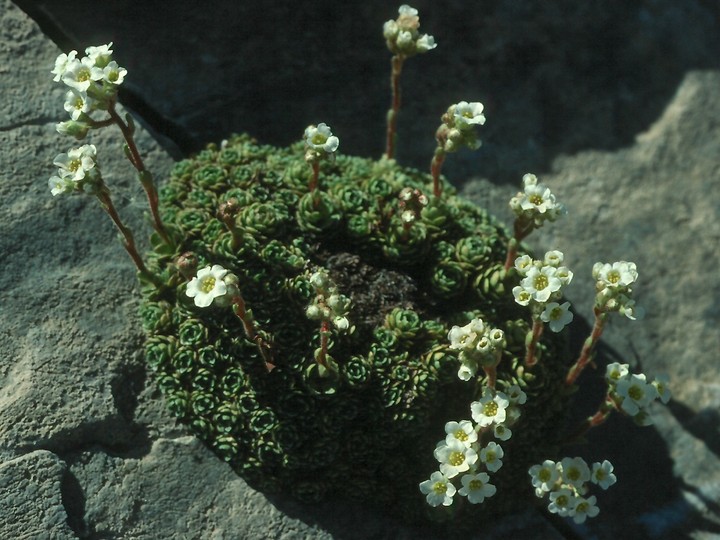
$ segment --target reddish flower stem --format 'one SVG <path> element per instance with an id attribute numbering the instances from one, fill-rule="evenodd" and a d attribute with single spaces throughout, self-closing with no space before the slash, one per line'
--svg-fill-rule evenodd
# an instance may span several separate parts
<path id="1" fill-rule="evenodd" d="M 574 383 L 586 366 L 591 362 L 594 349 L 602 334 L 607 316 L 608 315 L 597 308 L 594 308 L 595 322 L 590 335 L 585 341 L 580 354 L 575 364 L 569 369 L 565 382 L 568 386 Z"/>
<path id="2" fill-rule="evenodd" d="M 605 422 L 615 407 L 613 401 L 608 395 L 605 400 L 601 405 L 596 413 L 582 421 L 572 433 L 563 440 L 562 445 L 568 445 L 578 442 L 591 428 L 596 427 Z"/>
<path id="3" fill-rule="evenodd" d="M 525 366 L 530 367 L 537 365 L 536 348 L 544 329 L 544 325 L 542 321 L 538 319 L 534 319 L 532 328 L 530 341 L 527 345 L 526 350 Z"/>
<path id="4" fill-rule="evenodd" d="M 160 281 L 158 277 L 149 271 L 145 265 L 137 249 L 131 230 L 124 225 L 112 201 L 109 191 L 105 185 L 103 184 L 96 196 L 101 206 L 111 219 L 122 236 L 122 244 L 141 275 L 147 280 L 153 283 L 159 290 L 166 286 Z"/>
<path id="5" fill-rule="evenodd" d="M 127 145 L 129 152 L 129 159 L 134 168 L 138 171 L 141 183 L 146 193 L 153 221 L 153 226 L 155 230 L 165 243 L 169 246 L 174 246 L 163 224 L 159 214 L 159 199 L 156 187 L 152 181 L 152 177 L 145 166 L 134 139 L 133 132 L 129 125 L 125 123 L 115 109 L 115 103 L 114 101 L 109 104 L 108 110 L 111 119 L 120 129 Z"/>
<path id="6" fill-rule="evenodd" d="M 247 311 L 245 302 L 241 294 L 238 293 L 231 298 L 233 312 L 240 320 L 247 338 L 255 343 L 263 358 L 267 371 L 269 372 L 276 367 L 272 362 L 272 356 L 269 344 L 258 335 L 254 322 L 251 316 Z"/>
<path id="7" fill-rule="evenodd" d="M 391 81 L 392 103 L 391 108 L 388 112 L 387 117 L 386 151 L 385 155 L 387 159 L 393 159 L 395 152 L 395 146 L 397 134 L 397 118 L 401 104 L 400 77 L 404 60 L 405 59 L 402 55 L 398 54 L 392 57 L 391 62 Z"/>
<path id="8" fill-rule="evenodd" d="M 328 321 L 323 320 L 321 324 L 320 333 L 320 338 L 321 340 L 319 353 L 316 359 L 318 364 L 322 366 L 327 369 L 327 355 L 329 343 L 330 325 Z"/>
<path id="9" fill-rule="evenodd" d="M 439 146 L 434 155 L 431 162 L 431 173 L 433 180 L 433 193 L 435 197 L 441 197 L 442 189 L 440 178 L 441 169 L 444 162 L 446 153 L 443 151 L 441 146 Z"/>

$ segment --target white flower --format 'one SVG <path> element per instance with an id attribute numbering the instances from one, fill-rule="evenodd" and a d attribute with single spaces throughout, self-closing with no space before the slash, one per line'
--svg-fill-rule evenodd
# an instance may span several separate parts
<path id="1" fill-rule="evenodd" d="M 534 186 L 536 186 L 538 182 L 537 176 L 531 173 L 526 173 L 528 174 L 523 175 L 522 182 L 523 180 L 523 187 L 526 188 Z"/>
<path id="2" fill-rule="evenodd" d="M 490 472 L 495 472 L 503 466 L 502 459 L 504 452 L 501 446 L 494 442 L 489 442 L 480 452 L 480 460 Z"/>
<path id="3" fill-rule="evenodd" d="M 462 327 L 456 326 L 452 327 L 448 334 L 448 338 L 450 342 L 450 348 L 457 350 L 473 350 L 479 337 L 483 335 L 485 328 L 483 321 L 476 318 L 469 323 Z"/>
<path id="4" fill-rule="evenodd" d="M 87 58 L 83 58 L 80 62 L 76 61 L 68 65 L 62 77 L 62 81 L 68 86 L 82 92 L 86 92 L 90 86 L 94 81 L 100 81 L 103 77 L 103 70 L 94 66 L 93 62 Z"/>
<path id="5" fill-rule="evenodd" d="M 64 178 L 69 178 L 74 181 L 79 181 L 85 178 L 88 172 L 96 166 L 96 147 L 93 145 L 83 145 L 81 147 L 69 150 L 67 154 L 60 154 L 55 157 L 53 164 L 59 167 L 59 175 Z"/>
<path id="6" fill-rule="evenodd" d="M 561 282 L 563 287 L 564 286 L 568 285 L 572 280 L 574 273 L 570 271 L 568 267 L 564 266 L 559 266 L 561 267 L 557 267 L 555 275 Z"/>
<path id="7" fill-rule="evenodd" d="M 574 509 L 575 503 L 575 497 L 572 491 L 566 488 L 562 488 L 551 492 L 549 496 L 550 502 L 547 509 L 552 513 L 556 513 L 561 516 L 568 516 L 570 512 Z"/>
<path id="8" fill-rule="evenodd" d="M 522 306 L 528 306 L 531 300 L 532 300 L 532 296 L 530 292 L 529 292 L 521 286 L 515 286 L 512 290 L 512 292 L 516 302 L 517 303 Z"/>
<path id="9" fill-rule="evenodd" d="M 111 41 L 109 44 L 98 46 L 91 46 L 84 49 L 88 59 L 94 65 L 100 68 L 107 66 L 110 62 L 113 51 L 111 48 L 113 44 Z"/>
<path id="10" fill-rule="evenodd" d="M 527 399 L 527 394 L 521 389 L 519 385 L 515 384 L 506 389 L 506 394 L 508 398 L 512 404 L 517 404 L 521 405 L 526 403 Z"/>
<path id="11" fill-rule="evenodd" d="M 593 275 L 600 285 L 611 288 L 626 288 L 638 279 L 638 275 L 635 263 L 623 261 L 611 263 L 596 263 L 593 268 Z"/>
<path id="12" fill-rule="evenodd" d="M 526 254 L 516 258 L 514 264 L 515 269 L 517 270 L 519 274 L 524 276 L 527 272 L 533 265 L 533 258 Z"/>
<path id="13" fill-rule="evenodd" d="M 435 457 L 440 463 L 440 471 L 448 478 L 453 478 L 459 473 L 467 471 L 477 461 L 478 457 L 477 453 L 474 448 L 468 446 L 456 439 L 451 439 L 450 441 L 437 447 L 434 453 Z"/>
<path id="14" fill-rule="evenodd" d="M 460 380 L 467 381 L 476 375 L 477 371 L 477 362 L 473 360 L 468 358 L 461 352 L 461 364 L 458 370 L 458 377 Z"/>
<path id="15" fill-rule="evenodd" d="M 483 104 L 479 102 L 473 102 L 469 103 L 465 101 L 461 101 L 455 105 L 453 115 L 455 123 L 458 129 L 463 130 L 471 129 L 473 125 L 484 125 L 486 118 L 482 113 L 484 108 Z"/>
<path id="16" fill-rule="evenodd" d="M 576 497 L 573 506 L 568 515 L 572 517 L 575 522 L 579 524 L 585 522 L 587 517 L 594 517 L 598 515 L 599 509 L 596 505 L 596 496 L 591 496 L 587 498 L 581 497 Z"/>
<path id="17" fill-rule="evenodd" d="M 507 427 L 503 424 L 498 424 L 494 426 L 493 434 L 495 438 L 502 441 L 506 441 L 510 439 L 512 435 L 512 431 Z"/>
<path id="18" fill-rule="evenodd" d="M 417 52 L 422 53 L 426 52 L 433 49 L 437 47 L 433 36 L 426 34 L 422 34 L 416 41 L 415 45 Z"/>
<path id="19" fill-rule="evenodd" d="M 597 462 L 593 464 L 591 476 L 591 481 L 594 483 L 599 485 L 603 490 L 607 489 L 617 481 L 616 475 L 613 472 L 613 465 L 608 460 L 605 460 L 601 463 Z"/>
<path id="20" fill-rule="evenodd" d="M 441 472 L 437 471 L 431 475 L 430 480 L 426 480 L 419 484 L 420 491 L 426 495 L 426 500 L 431 506 L 436 507 L 440 505 L 449 506 L 452 504 L 452 497 L 456 494 L 456 489 L 450 481 Z"/>
<path id="21" fill-rule="evenodd" d="M 207 307 L 211 305 L 215 299 L 224 296 L 227 292 L 228 288 L 224 280 L 229 271 L 219 265 L 213 265 L 212 267 L 208 266 L 198 271 L 197 275 L 187 284 L 186 295 L 194 299 L 194 302 L 197 307 Z"/>
<path id="22" fill-rule="evenodd" d="M 551 193 L 550 189 L 541 184 L 537 184 L 535 185 L 527 186 L 524 191 L 524 195 L 520 197 L 520 207 L 525 211 L 530 210 L 537 213 L 543 214 L 550 208 L 555 207 L 555 198 Z"/>
<path id="23" fill-rule="evenodd" d="M 614 362 L 607 365 L 605 377 L 607 382 L 611 385 L 616 385 L 618 381 L 629 377 L 629 364 L 621 364 L 617 362 Z"/>
<path id="24" fill-rule="evenodd" d="M 671 393 L 668 387 L 669 379 L 667 375 L 661 374 L 663 375 L 657 375 L 652 383 L 652 384 L 656 389 L 660 400 L 663 404 L 667 404 L 671 397 Z"/>
<path id="25" fill-rule="evenodd" d="M 477 474 L 466 474 L 461 479 L 462 486 L 458 492 L 461 496 L 466 496 L 468 500 L 471 504 L 483 503 L 484 499 L 493 496 L 496 492 L 496 487 L 489 483 L 489 475 L 486 473 L 479 473 Z"/>
<path id="26" fill-rule="evenodd" d="M 507 414 L 506 411 L 510 402 L 506 395 L 501 392 L 496 392 L 486 387 L 479 401 L 475 401 L 471 405 L 472 419 L 481 427 L 485 427 L 494 423 L 497 424 L 504 422 Z"/>
<path id="27" fill-rule="evenodd" d="M 561 281 L 556 276 L 556 269 L 550 266 L 544 266 L 539 269 L 534 266 L 528 270 L 525 278 L 522 280 L 520 285 L 527 291 L 536 302 L 543 303 L 548 301 L 552 293 L 558 291 L 562 285 Z"/>
<path id="28" fill-rule="evenodd" d="M 52 81 L 59 82 L 67 70 L 69 66 L 73 65 L 76 62 L 80 62 L 76 59 L 77 51 L 73 50 L 66 54 L 61 54 L 56 58 L 54 69 L 50 72 L 55 75 Z"/>
<path id="29" fill-rule="evenodd" d="M 586 462 L 581 457 L 571 458 L 566 458 L 561 459 L 560 466 L 563 482 L 571 485 L 577 489 L 580 490 L 585 482 L 590 481 L 590 470 Z"/>
<path id="30" fill-rule="evenodd" d="M 81 92 L 73 88 L 68 91 L 66 95 L 66 100 L 63 108 L 69 113 L 73 121 L 77 121 L 82 114 L 86 114 L 90 112 L 92 107 L 93 101 L 87 94 L 86 92 Z"/>
<path id="31" fill-rule="evenodd" d="M 328 154 L 334 153 L 337 149 L 339 145 L 339 141 L 338 137 L 332 135 L 330 128 L 324 123 L 321 123 L 316 126 L 312 125 L 305 129 L 305 141 L 308 146 L 315 150 L 321 150 Z"/>
<path id="32" fill-rule="evenodd" d="M 418 16 L 418 10 L 406 4 L 402 4 L 398 9 L 398 11 L 400 18 L 407 17 L 413 17 Z"/>
<path id="33" fill-rule="evenodd" d="M 634 416 L 639 413 L 641 409 L 648 405 L 653 400 L 658 397 L 658 392 L 655 386 L 646 382 L 646 378 L 644 374 L 632 374 L 627 378 L 621 379 L 616 386 L 616 392 L 623 400 L 621 406 L 622 410 L 628 414 Z"/>
<path id="34" fill-rule="evenodd" d="M 544 261 L 544 265 L 552 266 L 556 268 L 560 267 L 564 259 L 564 255 L 561 251 L 557 250 L 552 250 L 545 253 L 543 263 Z"/>
<path id="35" fill-rule="evenodd" d="M 124 68 L 119 66 L 116 61 L 110 61 L 103 69 L 103 80 L 111 84 L 116 85 L 120 85 L 123 81 L 128 71 Z"/>
<path id="36" fill-rule="evenodd" d="M 471 422 L 467 420 L 463 420 L 459 422 L 452 421 L 445 424 L 446 439 L 445 440 L 448 445 L 452 440 L 456 440 L 469 447 L 475 442 L 477 441 L 478 436 Z"/>
<path id="37" fill-rule="evenodd" d="M 76 189 L 76 185 L 71 178 L 67 177 L 62 178 L 58 176 L 54 176 L 49 179 L 49 187 L 53 196 L 70 193 Z"/>
<path id="38" fill-rule="evenodd" d="M 532 466 L 528 471 L 531 477 L 532 486 L 541 492 L 547 492 L 551 491 L 561 475 L 555 462 L 550 460 L 546 460 L 541 464 Z"/>
<path id="39" fill-rule="evenodd" d="M 548 323 L 550 328 L 553 332 L 559 332 L 573 320 L 573 315 L 569 310 L 570 304 L 569 302 L 565 302 L 561 305 L 556 302 L 549 302 L 540 316 L 541 320 Z"/>

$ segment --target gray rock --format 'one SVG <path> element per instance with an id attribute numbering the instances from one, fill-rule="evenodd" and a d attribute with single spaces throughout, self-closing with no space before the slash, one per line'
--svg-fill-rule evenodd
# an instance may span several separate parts
<path id="1" fill-rule="evenodd" d="M 8 461 L 0 463 L 0 532 L 3 538 L 25 540 L 44 538 L 55 540 L 61 540 L 74 538 L 73 532 L 67 522 L 68 517 L 64 504 L 64 499 L 69 492 L 66 479 L 66 469 L 64 463 L 55 455 L 50 452 L 41 450 L 28 453 Z"/>

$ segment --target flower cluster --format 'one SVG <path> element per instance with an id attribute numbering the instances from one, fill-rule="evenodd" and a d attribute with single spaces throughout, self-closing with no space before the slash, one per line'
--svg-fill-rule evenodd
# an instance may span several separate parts
<path id="1" fill-rule="evenodd" d="M 461 363 L 457 376 L 462 380 L 467 381 L 475 375 L 479 366 L 492 366 L 497 364 L 506 341 L 504 332 L 500 329 L 488 327 L 481 319 L 476 318 L 464 326 L 453 326 L 447 335 L 450 342 L 450 348 L 459 351 L 459 359 Z"/>
<path id="2" fill-rule="evenodd" d="M 186 287 L 186 295 L 194 300 L 195 305 L 202 308 L 207 307 L 214 303 L 224 307 L 230 304 L 229 300 L 234 294 L 237 288 L 237 277 L 226 269 L 219 265 L 205 266 L 204 268 L 198 271 L 196 277 L 193 277 Z"/>
<path id="3" fill-rule="evenodd" d="M 524 192 L 519 192 L 510 201 L 510 207 L 518 219 L 523 225 L 523 229 L 538 229 L 547 221 L 553 222 L 559 217 L 567 213 L 565 206 L 561 203 L 557 202 L 555 197 L 547 187 L 537 181 L 537 177 L 533 174 L 524 174 L 523 179 Z"/>
<path id="4" fill-rule="evenodd" d="M 630 373 L 628 364 L 622 364 L 615 362 L 607 365 L 605 378 L 608 384 L 608 396 L 614 405 L 616 409 L 630 416 L 636 424 L 643 426 L 652 424 L 652 420 L 648 413 L 648 407 L 650 403 L 657 399 L 666 405 L 672 396 L 667 384 L 669 379 L 665 376 L 658 375 L 653 382 L 648 382 L 644 374 L 634 374 Z"/>
<path id="5" fill-rule="evenodd" d="M 100 172 L 97 166 L 97 151 L 95 146 L 86 144 L 78 148 L 72 149 L 65 153 L 57 155 L 52 163 L 58 167 L 58 174 L 49 178 L 49 186 L 53 196 L 75 192 L 86 192 L 91 193 L 96 190 L 101 179 Z"/>
<path id="6" fill-rule="evenodd" d="M 593 266 L 592 275 L 596 282 L 596 309 L 604 313 L 616 311 L 633 320 L 642 315 L 642 311 L 635 306 L 635 301 L 631 298 L 632 290 L 631 285 L 639 278 L 635 262 L 618 261 L 611 264 L 598 262 Z"/>
<path id="7" fill-rule="evenodd" d="M 434 49 L 437 45 L 432 35 L 418 33 L 419 23 L 418 10 L 407 5 L 401 5 L 398 10 L 399 14 L 398 18 L 394 20 L 389 20 L 384 23 L 383 32 L 389 50 L 394 54 L 408 57 Z"/>
<path id="8" fill-rule="evenodd" d="M 484 125 L 486 119 L 483 113 L 484 107 L 482 103 L 461 101 L 459 103 L 451 105 L 441 119 L 442 123 L 435 136 L 442 145 L 443 152 L 455 152 L 464 146 L 473 150 L 479 148 L 481 143 L 477 136 L 474 127 L 478 125 Z"/>
<path id="9" fill-rule="evenodd" d="M 608 460 L 592 464 L 592 470 L 582 458 L 576 457 L 563 459 L 557 463 L 551 460 L 546 460 L 541 464 L 534 465 L 528 470 L 537 498 L 544 498 L 547 494 L 549 498 L 548 511 L 564 517 L 572 517 L 576 523 L 582 523 L 589 517 L 596 517 L 599 512 L 594 495 L 588 497 L 588 482 L 599 485 L 601 489 L 606 490 L 618 480 L 613 473 L 613 466 Z"/>
<path id="10" fill-rule="evenodd" d="M 446 438 L 437 444 L 434 455 L 440 464 L 439 469 L 419 485 L 420 490 L 426 497 L 427 503 L 434 507 L 451 505 L 455 494 L 466 497 L 471 504 L 479 504 L 496 493 L 496 487 L 490 483 L 490 475 L 502 468 L 504 453 L 502 446 L 493 440 L 507 441 L 512 435 L 510 428 L 520 416 L 519 405 L 525 403 L 527 396 L 516 384 L 507 389 L 507 394 L 485 387 L 481 398 L 471 404 L 472 421 L 466 420 L 448 422 L 445 426 Z M 460 484 L 459 488 L 453 484 L 453 479 L 459 479 Z"/>
<path id="11" fill-rule="evenodd" d="M 563 252 L 555 250 L 546 252 L 543 260 L 534 260 L 528 255 L 523 255 L 515 259 L 515 268 L 522 277 L 521 283 L 512 290 L 516 302 L 523 306 L 530 306 L 534 317 L 539 316 L 540 320 L 549 324 L 551 331 L 558 332 L 573 320 L 573 315 L 569 310 L 570 302 L 558 303 L 562 295 L 562 288 L 571 282 L 573 274 L 567 267 L 562 265 L 564 258 Z"/>
<path id="12" fill-rule="evenodd" d="M 322 270 L 318 270 L 310 276 L 310 282 L 316 292 L 316 296 L 306 310 L 306 316 L 312 320 L 319 320 L 327 323 L 331 323 L 340 332 L 352 331 L 352 328 L 347 317 L 350 309 L 351 302 L 348 297 L 339 293 L 336 286 L 330 278 L 326 271 Z"/>
<path id="13" fill-rule="evenodd" d="M 84 138 L 89 130 L 95 126 L 96 120 L 91 116 L 94 111 L 102 110 L 107 111 L 116 98 L 118 87 L 124 80 L 128 71 L 112 59 L 112 43 L 104 45 L 85 48 L 86 57 L 78 58 L 75 50 L 57 57 L 54 68 L 51 72 L 54 76 L 54 81 L 63 83 L 69 87 L 64 107 L 72 120 L 59 123 L 56 129 L 62 134 L 68 134 L 80 139 Z"/>

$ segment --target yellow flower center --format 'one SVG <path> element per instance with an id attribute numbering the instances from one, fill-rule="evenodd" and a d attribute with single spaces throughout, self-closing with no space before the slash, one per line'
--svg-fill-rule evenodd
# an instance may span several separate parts
<path id="1" fill-rule="evenodd" d="M 463 453 L 458 451 L 453 451 L 450 455 L 448 460 L 449 464 L 456 467 L 461 465 L 465 462 L 465 457 Z"/>
<path id="2" fill-rule="evenodd" d="M 478 479 L 474 479 L 469 482 L 468 487 L 471 490 L 478 490 L 482 489 L 483 485 L 482 481 Z"/>
<path id="3" fill-rule="evenodd" d="M 628 396 L 632 399 L 636 401 L 640 400 L 643 396 L 643 392 L 641 388 L 637 386 L 631 386 L 628 390 Z"/>
<path id="4" fill-rule="evenodd" d="M 495 401 L 491 401 L 489 402 L 484 404 L 483 410 L 483 414 L 488 417 L 492 417 L 496 415 L 498 411 L 498 406 L 496 402 Z"/>
<path id="5" fill-rule="evenodd" d="M 312 138 L 312 143 L 316 145 L 320 145 L 325 143 L 326 141 L 326 137 L 320 133 L 316 133 Z"/>
<path id="6" fill-rule="evenodd" d="M 214 277 L 210 276 L 203 279 L 199 287 L 202 292 L 207 294 L 213 290 L 215 286 L 216 280 Z"/>
<path id="7" fill-rule="evenodd" d="M 615 284 L 619 282 L 620 280 L 620 275 L 617 271 L 612 271 L 608 273 L 607 278 L 608 282 Z"/>
<path id="8" fill-rule="evenodd" d="M 555 500 L 556 505 L 560 507 L 564 507 L 568 505 L 569 501 L 567 496 L 565 495 L 559 495 Z"/>
<path id="9" fill-rule="evenodd" d="M 567 472 L 567 476 L 569 480 L 575 481 L 579 479 L 580 477 L 580 472 L 578 469 L 574 468 L 570 468 Z"/>
<path id="10" fill-rule="evenodd" d="M 468 440 L 468 434 L 466 433 L 461 429 L 459 430 L 458 430 L 454 433 L 454 437 L 458 440 L 462 442 L 464 442 Z"/>
<path id="11" fill-rule="evenodd" d="M 107 77 L 110 82 L 114 82 L 118 79 L 119 75 L 118 71 L 113 70 L 109 72 Z"/>
<path id="12" fill-rule="evenodd" d="M 529 201 L 533 204 L 538 206 L 542 204 L 543 200 L 541 195 L 539 194 L 533 194 L 529 197 Z"/>
<path id="13" fill-rule="evenodd" d="M 74 172 L 78 170 L 81 166 L 81 160 L 77 159 L 73 159 L 68 165 L 68 169 L 72 172 Z"/>
<path id="14" fill-rule="evenodd" d="M 432 488 L 435 493 L 439 495 L 441 494 L 445 494 L 447 490 L 447 484 L 444 482 L 436 482 L 433 486 Z"/>
<path id="15" fill-rule="evenodd" d="M 536 290 L 541 290 L 545 288 L 549 285 L 549 281 L 546 275 L 540 274 L 535 278 L 534 282 L 534 286 Z"/>
<path id="16" fill-rule="evenodd" d="M 547 482 L 550 480 L 551 476 L 551 472 L 547 469 L 543 469 L 538 473 L 538 478 L 543 482 Z"/>

